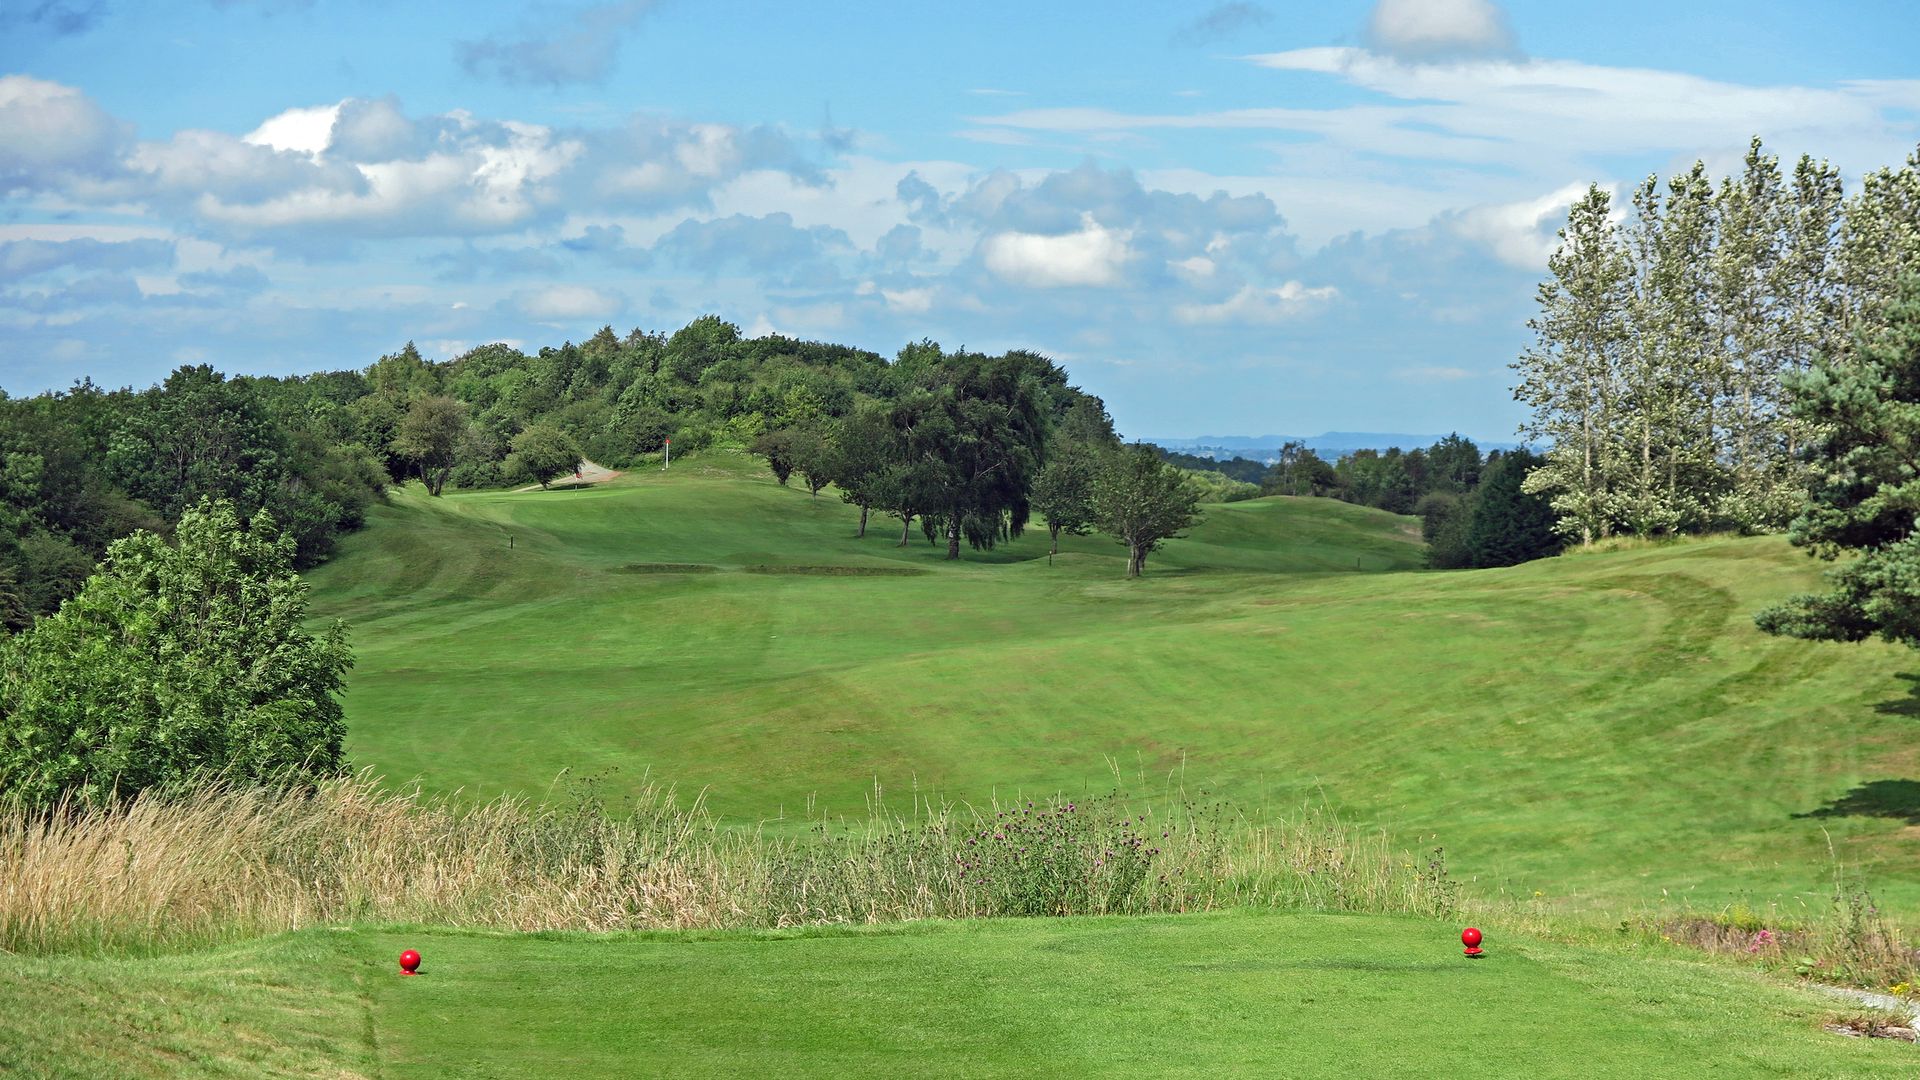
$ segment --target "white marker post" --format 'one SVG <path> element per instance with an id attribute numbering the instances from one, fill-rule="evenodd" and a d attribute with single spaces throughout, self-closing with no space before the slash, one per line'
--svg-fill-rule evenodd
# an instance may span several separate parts
<path id="1" fill-rule="evenodd" d="M 665 456 L 663 466 L 663 471 L 670 468 L 671 454 L 671 440 L 668 438 L 664 440 Z"/>

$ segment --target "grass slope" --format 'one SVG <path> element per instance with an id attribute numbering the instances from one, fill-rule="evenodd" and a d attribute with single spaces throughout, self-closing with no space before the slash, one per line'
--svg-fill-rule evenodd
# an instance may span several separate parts
<path id="1" fill-rule="evenodd" d="M 848 1075 L 1059 1076 L 1844 1077 L 1900 1075 L 1915 1053 L 1908 1044 L 1844 1040 L 1818 1031 L 1831 1003 L 1666 949 L 1594 948 L 1493 935 L 1486 961 L 1462 960 L 1451 927 L 1404 919 L 1233 914 L 1203 916 L 947 923 L 874 931 L 578 936 L 498 936 L 428 931 L 313 931 L 242 948 L 164 960 L 0 961 L 0 1066 L 26 1076 L 274 1075 L 297 1071 L 338 1076 L 432 1077 Z M 157 988 L 194 987 L 175 1013 L 141 1005 Z M 397 978 L 391 959 L 408 946 L 425 954 L 421 978 Z M 276 1012 L 291 1038 L 275 1047 L 253 1025 Z M 296 999 L 283 989 L 292 983 L 312 988 Z"/>
<path id="2" fill-rule="evenodd" d="M 1894 911 L 1920 913 L 1911 822 L 1920 821 L 1909 654 L 1881 646 L 1824 646 L 1766 638 L 1751 627 L 1752 610 L 1812 583 L 1818 568 L 1777 538 L 1726 539 L 1569 557 L 1499 571 L 1406 573 L 1420 560 L 1410 520 L 1325 500 L 1272 499 L 1210 508 L 1207 521 L 1151 560 L 1145 580 L 1125 582 L 1119 548 L 1101 537 L 1072 539 L 1050 567 L 1041 533 L 952 565 L 921 540 L 897 549 L 885 518 L 860 542 L 845 504 L 776 486 L 743 457 L 716 455 L 584 491 L 399 498 L 314 576 L 316 608 L 351 621 L 358 660 L 347 701 L 354 760 L 443 789 L 546 791 L 559 771 L 615 768 L 613 791 L 651 768 L 740 821 L 862 811 L 877 783 L 903 809 L 908 788 L 969 800 L 1020 792 L 1085 792 L 1178 779 L 1260 810 L 1323 799 L 1357 821 L 1448 847 L 1456 871 L 1562 910 L 1622 907 L 1687 896 L 1704 905 L 1824 896 L 1831 891 L 1830 837 L 1843 863 L 1861 865 Z"/>

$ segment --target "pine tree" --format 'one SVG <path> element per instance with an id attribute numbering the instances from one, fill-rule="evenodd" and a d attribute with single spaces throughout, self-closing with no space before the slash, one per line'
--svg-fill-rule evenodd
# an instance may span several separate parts
<path id="1" fill-rule="evenodd" d="M 1464 545 L 1471 567 L 1509 566 L 1558 553 L 1562 543 L 1555 531 L 1552 509 L 1543 499 L 1523 492 L 1523 479 L 1541 459 L 1524 448 L 1503 456 L 1489 465 L 1485 477 L 1474 494 L 1464 532 Z"/>
<path id="2" fill-rule="evenodd" d="M 1816 556 L 1831 560 L 1848 551 L 1858 555 L 1828 573 L 1829 592 L 1800 596 L 1755 617 L 1765 632 L 1819 640 L 1858 641 L 1874 635 L 1920 649 L 1920 541 L 1913 507 L 1920 503 L 1920 478 L 1913 463 L 1920 444 L 1920 275 L 1908 276 L 1893 301 L 1870 315 L 1879 325 L 1858 335 L 1848 358 L 1823 357 L 1809 371 L 1788 377 L 1793 410 L 1821 433 L 1807 448 L 1821 470 L 1809 504 L 1791 526 L 1790 540 Z"/>

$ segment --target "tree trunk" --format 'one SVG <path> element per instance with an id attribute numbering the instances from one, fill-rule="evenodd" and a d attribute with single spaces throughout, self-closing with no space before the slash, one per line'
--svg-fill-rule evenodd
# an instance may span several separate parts
<path id="1" fill-rule="evenodd" d="M 959 546 L 960 540 L 960 532 L 957 517 L 949 521 L 947 528 L 947 552 L 946 559 L 951 560 L 958 560 L 960 556 Z"/>
<path id="2" fill-rule="evenodd" d="M 908 546 L 910 539 L 911 524 L 914 516 L 913 514 L 908 514 L 903 517 L 903 527 L 901 537 L 897 546 L 902 547 Z"/>
<path id="3" fill-rule="evenodd" d="M 1050 523 L 1050 529 L 1051 545 L 1049 553 L 1050 557 L 1058 554 L 1058 540 L 1060 533 L 1060 527 Z"/>
<path id="4" fill-rule="evenodd" d="M 869 506 L 864 503 L 860 505 L 860 516 L 858 534 L 858 538 L 864 538 L 868 522 L 869 510 Z"/>
<path id="5" fill-rule="evenodd" d="M 1129 551 L 1128 578 L 1136 578 L 1140 576 L 1143 570 L 1146 553 L 1141 545 L 1132 544 Z"/>

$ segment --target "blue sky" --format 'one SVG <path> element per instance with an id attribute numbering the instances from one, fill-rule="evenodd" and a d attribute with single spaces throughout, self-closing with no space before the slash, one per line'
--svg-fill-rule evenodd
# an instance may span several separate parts
<path id="1" fill-rule="evenodd" d="M 1802 4 L 1623 2 L 1602 7 L 1478 0 L 1381 0 L 1375 3 L 779 5 L 731 0 L 441 4 L 328 0 L 0 0 L 0 386 L 17 395 L 94 380 L 143 386 L 188 361 L 261 374 L 362 366 L 411 339 L 436 359 L 497 339 L 531 350 L 613 327 L 670 330 L 711 311 L 746 329 L 893 350 L 926 336 L 951 347 L 1040 349 L 1103 397 L 1128 436 L 1388 430 L 1509 438 L 1519 418 L 1506 365 L 1526 342 L 1533 293 L 1568 201 L 1590 182 L 1621 186 L 1700 158 L 1725 171 L 1757 133 L 1779 154 L 1829 157 L 1853 180 L 1920 145 L 1920 18 L 1896 3 L 1856 3 L 1835 14 Z"/>

